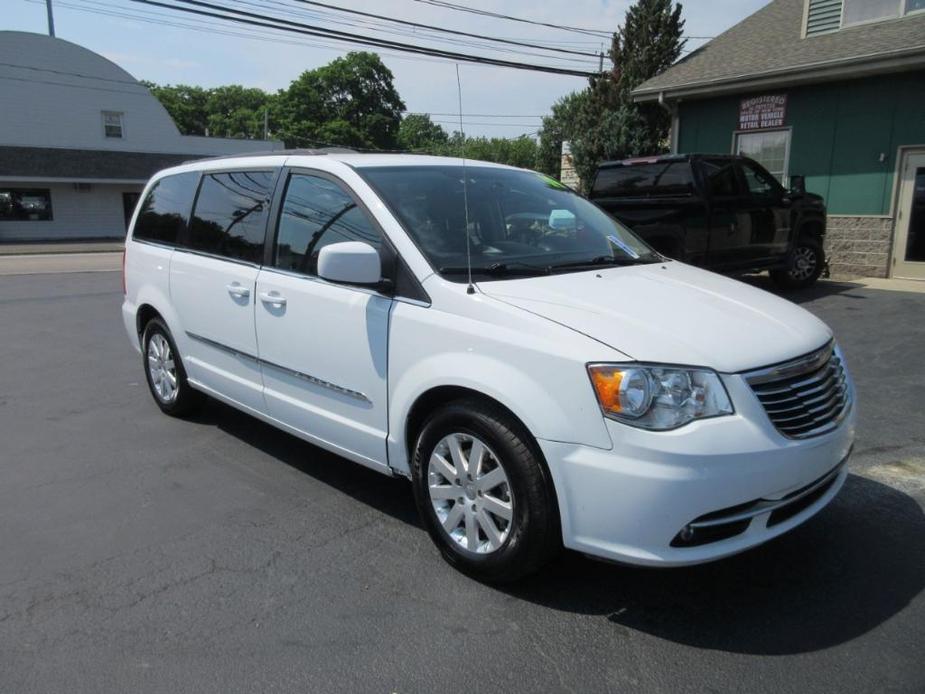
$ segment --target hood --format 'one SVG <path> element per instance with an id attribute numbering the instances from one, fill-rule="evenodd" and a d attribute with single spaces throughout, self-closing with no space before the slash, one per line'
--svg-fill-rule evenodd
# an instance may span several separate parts
<path id="1" fill-rule="evenodd" d="M 780 362 L 809 352 L 823 345 L 832 336 L 829 328 L 812 314 L 788 301 L 744 283 L 677 262 L 668 262 L 539 277 L 478 283 L 481 291 L 486 295 L 571 328 L 621 352 L 636 361 L 703 366 L 729 373 L 752 369 Z"/>

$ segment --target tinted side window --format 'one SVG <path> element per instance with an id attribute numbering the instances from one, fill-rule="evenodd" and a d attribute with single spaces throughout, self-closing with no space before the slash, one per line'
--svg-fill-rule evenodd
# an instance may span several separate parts
<path id="1" fill-rule="evenodd" d="M 269 171 L 243 171 L 235 172 L 205 173 L 203 177 L 190 226 L 189 243 L 190 248 L 231 258 L 257 263 L 261 262 L 262 258 L 268 208 L 275 172 Z"/>
<path id="2" fill-rule="evenodd" d="M 739 193 L 738 179 L 736 174 L 735 163 L 731 160 L 704 160 L 703 169 L 711 195 L 715 197 L 736 197 Z"/>
<path id="3" fill-rule="evenodd" d="M 344 189 L 336 183 L 327 179 L 306 174 L 293 174 L 289 179 L 281 212 L 273 265 L 283 269 L 312 275 L 316 274 L 318 254 L 324 246 L 334 243 L 348 241 L 360 241 L 368 243 L 378 249 L 382 243 L 379 232 Z"/>
<path id="4" fill-rule="evenodd" d="M 743 162 L 742 167 L 745 182 L 749 191 L 753 196 L 760 197 L 768 197 L 773 195 L 777 190 L 777 182 L 772 176 L 761 169 L 747 162 Z"/>
<path id="5" fill-rule="evenodd" d="M 596 176 L 591 197 L 602 197 L 637 196 L 642 197 L 691 195 L 693 191 L 692 175 L 689 163 L 685 161 L 666 161 L 660 162 L 626 165 L 601 169 Z"/>
<path id="6" fill-rule="evenodd" d="M 192 172 L 167 176 L 158 181 L 147 195 L 139 211 L 133 234 L 134 239 L 153 241 L 172 245 L 176 243 L 182 231 L 186 227 L 193 200 L 198 173 Z"/>

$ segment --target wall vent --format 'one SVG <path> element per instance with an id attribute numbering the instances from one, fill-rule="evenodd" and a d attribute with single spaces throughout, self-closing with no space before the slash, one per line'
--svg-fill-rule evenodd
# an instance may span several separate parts
<path id="1" fill-rule="evenodd" d="M 841 28 L 841 21 L 843 0 L 807 0 L 808 4 L 806 19 L 806 37 L 836 31 Z"/>

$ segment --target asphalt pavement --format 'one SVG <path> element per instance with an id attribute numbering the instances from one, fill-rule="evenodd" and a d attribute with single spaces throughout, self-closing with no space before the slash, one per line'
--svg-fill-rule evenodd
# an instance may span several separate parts
<path id="1" fill-rule="evenodd" d="M 130 346 L 121 324 L 118 272 L 0 276 L 0 692 L 454 692 L 923 692 L 925 684 L 925 295 L 830 281 L 792 297 L 834 327 L 859 389 L 860 425 L 850 476 L 840 496 L 813 520 L 780 539 L 732 559 L 693 568 L 660 570 L 614 566 L 567 553 L 540 575 L 505 590 L 483 586 L 446 566 L 416 519 L 410 486 L 349 463 L 215 402 L 187 422 L 162 416 L 146 390 L 140 357 Z"/>

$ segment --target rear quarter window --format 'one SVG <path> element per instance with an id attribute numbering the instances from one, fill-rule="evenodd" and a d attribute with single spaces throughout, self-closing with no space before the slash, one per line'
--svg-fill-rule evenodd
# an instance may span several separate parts
<path id="1" fill-rule="evenodd" d="M 175 245 L 187 225 L 195 191 L 198 173 L 191 172 L 166 176 L 158 180 L 147 194 L 139 210 L 133 232 L 133 239 Z"/>
<path id="2" fill-rule="evenodd" d="M 693 181 L 689 161 L 666 161 L 661 162 L 634 164 L 602 168 L 598 172 L 593 185 L 592 198 L 617 197 L 668 197 L 693 195 Z"/>

